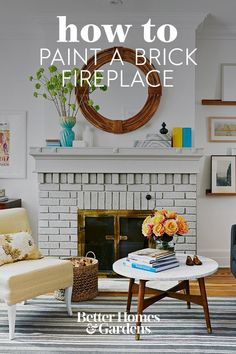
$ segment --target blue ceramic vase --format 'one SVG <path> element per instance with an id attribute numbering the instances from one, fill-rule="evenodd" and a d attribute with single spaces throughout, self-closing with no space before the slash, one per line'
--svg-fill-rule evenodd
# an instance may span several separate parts
<path id="1" fill-rule="evenodd" d="M 72 129 L 76 123 L 76 117 L 69 117 L 63 116 L 61 117 L 60 118 L 60 124 L 62 128 L 62 129 L 60 132 L 60 136 L 61 146 L 66 147 L 72 147 L 73 143 L 73 141 L 75 138 L 75 134 L 73 130 Z"/>

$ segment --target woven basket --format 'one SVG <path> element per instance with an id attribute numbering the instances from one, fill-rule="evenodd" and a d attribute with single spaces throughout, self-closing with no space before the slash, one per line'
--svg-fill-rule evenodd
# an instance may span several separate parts
<path id="1" fill-rule="evenodd" d="M 92 299 L 97 296 L 98 292 L 98 260 L 94 258 L 86 257 L 91 252 L 88 252 L 85 257 L 79 257 L 65 258 L 68 260 L 87 260 L 92 263 L 86 266 L 82 266 L 73 267 L 73 282 L 72 301 L 75 302 L 84 301 Z M 60 300 L 64 300 L 64 289 L 60 289 L 54 293 L 55 297 Z M 92 252 L 94 256 L 96 255 Z"/>

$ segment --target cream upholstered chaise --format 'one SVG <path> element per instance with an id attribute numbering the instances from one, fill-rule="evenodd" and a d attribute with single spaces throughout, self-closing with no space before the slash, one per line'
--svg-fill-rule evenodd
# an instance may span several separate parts
<path id="1" fill-rule="evenodd" d="M 69 316 L 72 316 L 71 303 L 71 299 L 73 279 L 73 267 L 71 262 L 54 258 L 46 257 L 36 260 L 25 260 L 0 266 L 0 299 L 5 301 L 8 310 L 9 332 L 9 339 L 13 339 L 15 330 L 16 308 L 17 303 L 30 299 L 37 296 L 52 292 L 60 288 L 65 288 L 65 300 Z M 15 209 L 0 210 L 0 234 L 4 234 L 15 233 L 23 231 L 30 232 L 30 228 L 26 210 L 23 208 L 13 208 Z"/>

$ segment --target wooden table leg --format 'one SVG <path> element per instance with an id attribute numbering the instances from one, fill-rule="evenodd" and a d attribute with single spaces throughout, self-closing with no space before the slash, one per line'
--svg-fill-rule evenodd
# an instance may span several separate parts
<path id="1" fill-rule="evenodd" d="M 129 315 L 130 311 L 131 304 L 132 298 L 132 292 L 133 286 L 135 279 L 131 278 L 130 277 L 129 284 L 128 294 L 127 305 L 126 311 Z"/>
<path id="2" fill-rule="evenodd" d="M 139 283 L 138 301 L 137 315 L 136 330 L 136 334 L 135 339 L 138 340 L 140 339 L 141 316 L 142 314 L 144 301 L 145 289 L 146 280 L 140 280 Z"/>
<path id="3" fill-rule="evenodd" d="M 207 327 L 208 333 L 212 333 L 212 329 L 210 320 L 208 304 L 207 297 L 206 293 L 205 284 L 204 278 L 199 278 L 198 280 L 200 291 L 201 296 L 202 300 L 202 305 L 204 309 L 205 318 Z"/>
<path id="4" fill-rule="evenodd" d="M 190 295 L 190 291 L 189 280 L 186 280 L 186 295 Z M 191 304 L 188 300 L 187 302 L 187 308 L 190 309 L 191 308 Z"/>

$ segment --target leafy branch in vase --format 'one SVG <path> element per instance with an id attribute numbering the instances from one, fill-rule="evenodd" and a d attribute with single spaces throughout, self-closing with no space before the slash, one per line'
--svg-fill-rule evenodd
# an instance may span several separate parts
<path id="1" fill-rule="evenodd" d="M 62 72 L 58 71 L 57 67 L 53 65 L 48 67 L 48 74 L 45 73 L 45 69 L 41 68 L 36 71 L 35 76 L 30 76 L 29 80 L 35 83 L 34 86 L 35 90 L 32 95 L 37 98 L 41 97 L 53 103 L 57 111 L 59 116 L 70 117 L 76 117 L 77 115 L 86 92 L 84 89 L 84 93 L 81 97 L 78 103 L 77 98 L 75 92 L 74 79 L 74 75 L 76 75 L 76 82 L 79 87 L 80 83 L 80 69 L 74 68 L 68 72 L 64 72 L 64 77 L 67 81 L 63 86 L 63 76 Z M 95 78 L 93 74 L 88 80 L 89 84 L 85 81 L 88 87 L 87 93 L 91 94 L 92 93 L 99 88 L 102 91 L 107 91 L 107 86 L 102 84 L 102 80 L 103 76 L 101 72 L 97 71 L 96 74 L 96 85 L 95 84 Z M 87 102 L 88 105 L 92 107 L 97 111 L 100 109 L 100 106 L 94 103 L 95 102 L 91 98 Z M 98 83 L 100 87 L 96 86 Z"/>

